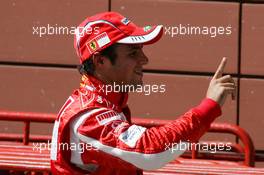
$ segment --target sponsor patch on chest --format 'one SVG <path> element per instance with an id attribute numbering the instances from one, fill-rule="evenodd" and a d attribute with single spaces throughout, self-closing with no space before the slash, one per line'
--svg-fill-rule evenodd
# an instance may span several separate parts
<path id="1" fill-rule="evenodd" d="M 119 113 L 112 111 L 109 111 L 105 112 L 96 116 L 96 119 L 100 125 L 105 125 L 113 121 L 117 120 L 126 121 L 126 118 L 124 114 L 123 113 Z"/>

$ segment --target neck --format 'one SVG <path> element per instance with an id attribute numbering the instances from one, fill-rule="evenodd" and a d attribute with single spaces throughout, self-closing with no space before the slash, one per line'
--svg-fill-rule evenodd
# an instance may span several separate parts
<path id="1" fill-rule="evenodd" d="M 118 83 L 113 80 L 109 79 L 101 74 L 96 72 L 95 72 L 93 76 L 97 79 L 101 81 L 103 83 L 109 85 L 114 85 L 114 81 L 116 83 Z"/>
<path id="2" fill-rule="evenodd" d="M 103 88 L 106 88 L 104 82 L 100 79 L 94 75 L 92 76 L 83 75 L 82 77 L 81 88 L 85 88 L 89 90 L 92 89 L 92 91 L 95 90 L 97 91 L 95 92 L 102 96 L 107 98 L 109 100 L 114 104 L 118 106 L 120 105 L 123 107 L 125 106 L 127 102 L 128 94 L 126 93 L 118 92 L 114 92 L 112 88 L 112 90 L 105 91 L 108 90 Z M 91 88 L 86 88 L 89 87 Z"/>

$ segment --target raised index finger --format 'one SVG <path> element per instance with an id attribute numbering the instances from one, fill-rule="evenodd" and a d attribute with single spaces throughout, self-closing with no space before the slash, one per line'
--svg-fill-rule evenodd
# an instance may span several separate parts
<path id="1" fill-rule="evenodd" d="M 223 72 L 226 64 L 227 63 L 227 59 L 228 58 L 224 57 L 223 58 L 215 73 L 213 77 L 213 79 L 218 79 L 216 78 L 222 77 Z"/>

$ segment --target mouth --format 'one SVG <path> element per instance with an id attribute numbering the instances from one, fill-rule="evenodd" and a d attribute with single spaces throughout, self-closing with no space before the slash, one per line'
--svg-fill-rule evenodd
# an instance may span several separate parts
<path id="1" fill-rule="evenodd" d="M 140 76 L 143 76 L 143 74 L 142 70 L 138 70 L 134 71 L 135 73 L 136 74 Z"/>

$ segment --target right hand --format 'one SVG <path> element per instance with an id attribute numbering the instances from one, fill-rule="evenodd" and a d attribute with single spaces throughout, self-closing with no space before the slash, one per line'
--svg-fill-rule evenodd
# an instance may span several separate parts
<path id="1" fill-rule="evenodd" d="M 235 82 L 230 75 L 228 75 L 222 76 L 227 60 L 226 58 L 223 58 L 220 64 L 211 81 L 210 82 L 206 97 L 211 99 L 218 103 L 222 107 L 228 94 L 230 94 L 232 95 L 232 99 L 234 100 L 236 95 L 236 86 Z"/>

